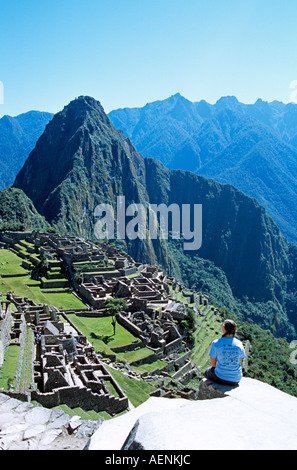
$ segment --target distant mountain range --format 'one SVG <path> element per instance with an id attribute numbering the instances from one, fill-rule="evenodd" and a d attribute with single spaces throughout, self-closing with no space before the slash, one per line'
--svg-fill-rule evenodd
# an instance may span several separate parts
<path id="1" fill-rule="evenodd" d="M 204 100 L 194 103 L 177 94 L 167 99 L 150 103 L 142 108 L 126 108 L 112 111 L 109 116 L 115 127 L 122 130 L 141 154 L 146 157 L 154 157 L 171 169 L 189 170 L 224 183 L 231 184 L 250 196 L 256 198 L 274 220 L 288 240 L 297 243 L 297 105 L 292 103 L 286 105 L 277 101 L 269 103 L 259 100 L 254 104 L 242 104 L 233 96 L 220 98 L 213 106 Z"/>
<path id="2" fill-rule="evenodd" d="M 117 196 L 126 195 L 126 205 L 131 203 L 154 204 L 177 204 L 181 209 L 183 204 L 203 204 L 203 243 L 199 252 L 184 252 L 178 241 L 128 239 L 124 241 L 126 250 L 134 259 L 148 263 L 158 262 L 169 273 L 178 277 L 188 286 L 209 293 L 214 301 L 237 310 L 245 318 L 250 318 L 280 335 L 294 338 L 297 326 L 297 247 L 287 242 L 276 225 L 259 203 L 231 185 L 224 185 L 188 171 L 167 169 L 158 159 L 143 158 L 121 131 L 116 130 L 99 102 L 90 97 L 83 96 L 73 101 L 53 117 L 17 176 L 11 191 L 4 194 L 9 200 L 8 208 L 13 206 L 10 200 L 12 193 L 22 190 L 33 203 L 38 212 L 59 232 L 94 238 L 94 210 L 97 204 L 104 202 L 115 206 Z"/>
<path id="3" fill-rule="evenodd" d="M 109 113 L 109 117 L 117 129 L 121 129 L 141 154 L 146 157 L 153 157 L 161 161 L 167 168 L 189 170 L 224 183 L 231 184 L 250 196 L 256 198 L 273 219 L 288 240 L 297 244 L 297 105 L 292 103 L 286 105 L 277 101 L 269 103 L 259 100 L 254 104 L 242 104 L 234 97 L 224 97 L 212 105 L 203 100 L 194 104 L 177 93 L 166 100 L 149 103 L 142 108 L 128 108 L 115 110 Z M 50 113 L 31 111 L 15 117 L 5 116 L 0 120 L 0 189 L 11 185 L 49 120 L 54 116 Z"/>
<path id="4" fill-rule="evenodd" d="M 36 111 L 29 111 L 29 112 L 13 117 L 5 115 L 0 120 L 0 190 L 13 184 L 16 175 L 22 167 L 30 152 L 35 146 L 36 142 L 44 130 L 46 125 L 53 116 L 51 113 Z"/>

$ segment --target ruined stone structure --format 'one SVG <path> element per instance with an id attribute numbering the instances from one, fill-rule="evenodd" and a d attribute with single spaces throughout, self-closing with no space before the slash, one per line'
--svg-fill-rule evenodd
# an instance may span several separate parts
<path id="1" fill-rule="evenodd" d="M 106 411 L 111 414 L 116 414 L 128 408 L 128 400 L 124 393 L 95 354 L 92 346 L 88 343 L 87 339 L 74 325 L 69 323 L 66 313 L 60 312 L 54 308 L 50 309 L 47 305 L 37 305 L 30 300 L 17 297 L 12 292 L 7 295 L 17 309 L 16 313 L 9 312 L 15 324 L 22 321 L 23 329 L 32 328 L 35 337 L 34 354 L 34 369 L 30 389 L 31 399 L 37 401 L 47 407 L 51 407 L 66 404 L 71 408 L 79 406 L 85 410 Z M 64 317 L 61 322 L 60 315 Z"/>
<path id="2" fill-rule="evenodd" d="M 6 348 L 9 343 L 10 339 L 12 324 L 12 316 L 10 302 L 4 301 L 0 301 L 0 367 L 2 366 L 4 358 Z"/>
<path id="3" fill-rule="evenodd" d="M 208 304 L 208 298 L 201 293 L 185 292 L 180 284 L 173 278 L 168 277 L 159 267 L 137 263 L 128 255 L 115 247 L 106 243 L 92 243 L 76 237 L 63 237 L 55 234 L 34 232 L 21 234 L 13 232 L 6 232 L 0 236 L 3 244 L 22 258 L 22 263 L 25 269 L 32 270 L 43 260 L 47 270 L 41 281 L 42 287 L 61 287 L 64 282 L 71 287 L 86 305 L 86 309 L 75 314 L 99 317 L 104 315 L 105 303 L 108 298 L 125 298 L 129 307 L 117 315 L 117 321 L 141 341 L 125 347 L 127 351 L 146 346 L 153 352 L 146 361 L 160 359 L 164 362 L 163 374 L 173 371 L 173 377 L 178 378 L 191 371 L 194 365 L 182 335 L 181 323 L 187 316 L 186 303 L 179 301 L 173 294 L 173 290 L 177 291 L 191 303 L 195 302 L 197 306 Z M 125 410 L 128 406 L 127 397 L 107 371 L 102 360 L 97 358 L 87 339 L 71 322 L 65 312 L 43 305 L 37 305 L 28 299 L 20 299 L 11 292 L 9 299 L 18 308 L 13 318 L 7 314 L 7 327 L 1 330 L 0 345 L 5 343 L 5 331 L 10 330 L 11 322 L 15 324 L 14 331 L 18 333 L 17 322 L 24 329 L 33 328 L 36 342 L 31 392 L 32 397 L 47 407 L 65 403 L 72 407 L 78 406 L 78 402 L 87 404 L 96 411 L 105 410 L 112 414 Z M 109 392 L 109 384 L 111 390 L 116 392 L 116 397 Z M 157 369 L 150 374 L 157 374 L 161 371 Z"/>

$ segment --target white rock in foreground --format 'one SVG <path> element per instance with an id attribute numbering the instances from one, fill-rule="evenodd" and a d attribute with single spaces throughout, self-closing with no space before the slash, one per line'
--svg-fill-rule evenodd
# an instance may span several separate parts
<path id="1" fill-rule="evenodd" d="M 108 450 L 133 449 L 156 450 L 227 450 L 231 449 L 246 450 L 297 450 L 297 398 L 280 391 L 273 387 L 259 381 L 248 378 L 243 378 L 238 387 L 228 392 L 226 397 L 207 400 L 190 401 L 182 399 L 171 399 L 152 397 L 139 407 L 120 417 L 104 422 L 91 438 L 88 444 L 88 450 Z"/>

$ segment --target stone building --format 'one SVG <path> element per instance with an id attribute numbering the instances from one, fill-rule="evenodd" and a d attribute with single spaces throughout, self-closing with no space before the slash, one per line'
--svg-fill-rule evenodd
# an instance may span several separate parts
<path id="1" fill-rule="evenodd" d="M 33 302 L 16 296 L 10 292 L 9 297 L 11 302 L 16 306 L 18 312 L 11 314 L 17 318 L 21 315 L 24 321 L 25 328 L 32 328 L 35 336 L 34 351 L 34 376 L 32 380 L 30 393 L 32 400 L 36 400 L 44 406 L 51 407 L 66 404 L 71 408 L 79 406 L 85 410 L 105 411 L 113 415 L 127 409 L 129 404 L 125 394 L 96 355 L 92 346 L 87 339 L 68 319 L 67 315 L 63 312 L 59 312 L 54 308 L 50 308 L 46 305 L 37 305 Z M 60 315 L 64 317 L 61 322 Z"/>

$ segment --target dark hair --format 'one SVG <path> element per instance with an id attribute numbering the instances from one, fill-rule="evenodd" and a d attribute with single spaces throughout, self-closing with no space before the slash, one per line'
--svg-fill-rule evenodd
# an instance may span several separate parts
<path id="1" fill-rule="evenodd" d="M 237 325 L 234 321 L 230 319 L 226 319 L 223 324 L 223 328 L 224 327 L 226 331 L 224 335 L 222 336 L 230 335 L 235 336 L 236 328 L 237 330 Z"/>

